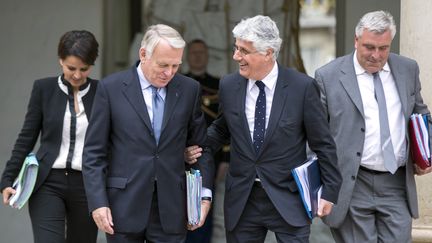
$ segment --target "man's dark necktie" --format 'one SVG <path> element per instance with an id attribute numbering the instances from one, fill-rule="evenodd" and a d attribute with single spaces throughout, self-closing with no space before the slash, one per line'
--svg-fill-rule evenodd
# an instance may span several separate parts
<path id="1" fill-rule="evenodd" d="M 253 134 L 253 144 L 257 155 L 263 143 L 264 139 L 265 132 L 266 116 L 266 100 L 265 89 L 264 91 L 265 86 L 263 82 L 258 80 L 255 83 L 258 87 L 260 91 L 259 92 L 256 103 L 255 110 L 254 129 Z"/>
<path id="2" fill-rule="evenodd" d="M 389 126 L 388 116 L 386 104 L 385 95 L 380 77 L 378 72 L 373 74 L 374 79 L 375 97 L 377 101 L 379 110 L 380 132 L 381 148 L 384 160 L 384 165 L 387 170 L 393 174 L 397 171 L 397 162 L 394 153 Z"/>
<path id="3" fill-rule="evenodd" d="M 163 119 L 164 107 L 164 102 L 161 96 L 160 96 L 158 88 L 151 86 L 152 90 L 152 94 L 153 118 L 153 130 L 157 145 L 158 144 L 161 132 L 162 123 Z"/>

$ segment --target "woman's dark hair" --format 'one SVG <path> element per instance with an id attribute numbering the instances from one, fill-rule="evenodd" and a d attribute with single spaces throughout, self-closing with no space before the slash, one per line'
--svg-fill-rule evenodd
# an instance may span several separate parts
<path id="1" fill-rule="evenodd" d="M 94 36 L 91 32 L 84 30 L 72 30 L 74 31 L 69 31 L 64 34 L 60 39 L 58 47 L 58 57 L 65 60 L 69 56 L 75 56 L 81 59 L 85 64 L 90 65 L 94 65 L 95 60 L 98 56 L 98 47 L 99 45 Z"/>

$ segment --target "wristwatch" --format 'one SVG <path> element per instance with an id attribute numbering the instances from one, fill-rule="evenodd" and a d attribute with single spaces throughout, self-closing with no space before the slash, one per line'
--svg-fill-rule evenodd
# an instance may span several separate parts
<path id="1" fill-rule="evenodd" d="M 204 200 L 206 200 L 212 202 L 212 197 L 211 197 L 205 196 L 207 197 L 201 197 L 202 202 Z"/>

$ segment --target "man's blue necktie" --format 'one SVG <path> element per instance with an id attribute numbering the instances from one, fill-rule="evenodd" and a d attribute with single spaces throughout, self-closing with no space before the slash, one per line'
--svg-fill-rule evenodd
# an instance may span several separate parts
<path id="1" fill-rule="evenodd" d="M 157 145 L 158 144 L 161 132 L 162 123 L 163 119 L 164 107 L 164 102 L 161 96 L 160 96 L 158 88 L 151 86 L 152 90 L 152 98 L 153 124 L 153 130 Z"/>
<path id="2" fill-rule="evenodd" d="M 395 173 L 398 168 L 391 139 L 386 103 L 385 95 L 380 77 L 378 72 L 373 74 L 374 79 L 375 97 L 377 101 L 379 110 L 380 129 L 380 133 L 381 147 L 384 161 L 384 165 L 387 170 L 393 174 Z"/>
<path id="3" fill-rule="evenodd" d="M 265 86 L 263 82 L 258 80 L 255 83 L 258 87 L 260 91 L 259 92 L 256 103 L 255 110 L 254 129 L 253 134 L 253 144 L 257 155 L 263 143 L 264 139 L 265 132 L 266 116 L 266 100 L 265 89 L 264 91 Z"/>

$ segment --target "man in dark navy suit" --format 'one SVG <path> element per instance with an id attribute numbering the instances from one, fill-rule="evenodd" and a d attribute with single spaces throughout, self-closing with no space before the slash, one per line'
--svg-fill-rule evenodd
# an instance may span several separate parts
<path id="1" fill-rule="evenodd" d="M 225 206 L 225 224 L 228 243 L 244 242 L 264 242 L 268 230 L 274 231 L 278 242 L 308 242 L 311 222 L 305 211 L 291 172 L 293 168 L 302 164 L 306 159 L 306 140 L 311 149 L 317 154 L 323 186 L 323 190 L 319 205 L 318 216 L 323 216 L 330 213 L 333 203 L 337 202 L 341 178 L 337 165 L 336 149 L 320 102 L 319 89 L 315 81 L 306 75 L 279 65 L 276 60 L 282 42 L 275 22 L 266 16 L 255 16 L 241 21 L 233 30 L 235 41 L 233 58 L 239 65 L 239 71 L 224 77 L 220 82 L 219 90 L 220 114 L 208 129 L 208 146 L 214 153 L 226 142 L 230 142 L 230 164 L 226 179 Z M 205 151 L 202 156 L 209 159 L 212 155 Z M 194 148 L 188 148 L 189 155 L 194 152 Z"/>
<path id="2" fill-rule="evenodd" d="M 184 150 L 187 145 L 204 143 L 206 123 L 200 108 L 200 87 L 198 82 L 176 73 L 181 63 L 185 42 L 176 30 L 166 25 L 155 25 L 149 27 L 143 39 L 139 52 L 140 62 L 129 70 L 116 73 L 102 80 L 96 94 L 94 105 L 94 115 L 90 121 L 85 145 L 83 171 L 90 211 L 98 227 L 106 233 L 108 242 L 185 242 L 187 228 L 192 230 L 202 225 L 210 207 L 211 191 L 207 189 L 212 187 L 212 162 L 199 165 L 202 171 L 204 188 L 202 206 L 202 218 L 198 225 L 187 227 Z"/>

